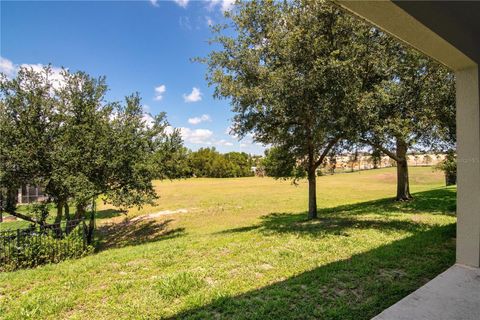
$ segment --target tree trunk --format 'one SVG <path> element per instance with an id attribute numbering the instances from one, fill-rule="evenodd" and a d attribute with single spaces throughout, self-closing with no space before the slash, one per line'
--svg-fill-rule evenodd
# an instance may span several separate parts
<path id="1" fill-rule="evenodd" d="M 74 216 L 74 220 L 83 219 L 85 216 L 85 205 L 83 204 L 77 204 L 76 207 L 76 211 Z"/>
<path id="2" fill-rule="evenodd" d="M 7 193 L 5 207 L 5 211 L 8 212 L 14 212 L 16 211 L 17 203 L 17 191 L 15 188 L 9 187 L 7 189 Z"/>
<path id="3" fill-rule="evenodd" d="M 70 232 L 82 221 L 83 221 L 86 215 L 85 205 L 83 204 L 77 204 L 76 207 L 76 211 L 72 220 L 68 223 L 69 227 L 69 232 Z"/>
<path id="4" fill-rule="evenodd" d="M 54 228 L 55 232 L 58 237 L 61 237 L 62 233 L 61 223 L 63 215 L 63 208 L 64 206 L 63 201 L 58 201 L 57 206 L 57 213 L 54 222 Z"/>
<path id="5" fill-rule="evenodd" d="M 446 172 L 445 175 L 446 182 L 446 186 L 456 185 L 456 172 Z"/>
<path id="6" fill-rule="evenodd" d="M 93 234 L 95 227 L 95 210 L 92 208 L 90 215 L 89 223 L 87 231 L 87 244 L 92 244 L 93 240 Z"/>
<path id="7" fill-rule="evenodd" d="M 317 213 L 316 192 L 316 172 L 315 168 L 311 166 L 308 170 L 309 195 L 309 204 L 308 219 L 313 219 L 317 218 Z"/>
<path id="8" fill-rule="evenodd" d="M 64 209 L 65 215 L 66 220 L 68 221 L 70 220 L 70 216 L 69 209 L 68 201 L 66 201 L 64 205 Z"/>
<path id="9" fill-rule="evenodd" d="M 68 201 L 66 201 L 64 205 L 64 213 L 66 222 L 65 231 L 66 234 L 69 234 L 71 230 L 70 226 L 71 222 L 70 221 L 71 219 L 69 209 Z"/>
<path id="10" fill-rule="evenodd" d="M 407 144 L 403 141 L 397 138 L 396 145 L 396 154 L 398 158 L 397 163 L 397 192 L 396 201 L 407 201 L 412 199 L 409 188 L 409 177 L 408 173 L 407 152 Z"/>

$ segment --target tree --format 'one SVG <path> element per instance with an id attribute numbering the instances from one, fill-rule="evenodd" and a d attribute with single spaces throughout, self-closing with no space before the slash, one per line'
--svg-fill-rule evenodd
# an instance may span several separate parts
<path id="1" fill-rule="evenodd" d="M 189 160 L 190 152 L 183 144 L 180 134 L 174 135 L 167 136 L 164 144 L 152 155 L 152 166 L 154 170 L 155 179 L 173 179 L 190 177 L 192 175 L 191 168 L 189 164 Z"/>
<path id="2" fill-rule="evenodd" d="M 363 99 L 364 109 L 359 118 L 363 117 L 364 125 L 360 140 L 372 146 L 396 161 L 397 173 L 397 192 L 396 199 L 400 201 L 411 199 L 409 184 L 407 153 L 413 147 L 420 146 L 427 148 L 442 144 L 452 132 L 455 112 L 454 87 L 454 77 L 446 68 L 415 51 L 398 44 L 396 49 L 390 51 L 390 56 L 386 57 L 392 65 L 388 79 L 379 84 Z"/>
<path id="3" fill-rule="evenodd" d="M 244 177 L 253 175 L 252 168 L 253 164 L 253 160 L 247 153 L 243 152 L 230 152 L 223 155 L 226 159 L 228 161 L 232 164 L 232 172 L 229 174 L 234 177 Z"/>
<path id="4" fill-rule="evenodd" d="M 382 165 L 381 163 L 382 155 L 381 151 L 377 148 L 374 147 L 372 150 L 371 154 L 371 158 L 373 166 L 373 169 L 377 169 Z"/>
<path id="5" fill-rule="evenodd" d="M 306 174 L 303 166 L 299 166 L 295 159 L 290 154 L 288 150 L 284 150 L 280 147 L 272 147 L 272 148 L 265 150 L 265 156 L 262 161 L 262 165 L 264 168 L 266 175 L 277 178 L 292 178 L 297 179 L 304 178 Z"/>
<path id="6" fill-rule="evenodd" d="M 207 78 L 210 84 L 215 86 L 215 98 L 230 98 L 232 109 L 235 113 L 233 132 L 241 137 L 253 132 L 255 141 L 274 146 L 293 161 L 303 167 L 309 182 L 308 218 L 317 218 L 316 189 L 316 170 L 339 140 L 349 138 L 355 125 L 354 110 L 357 106 L 356 100 L 359 92 L 368 89 L 371 82 L 375 82 L 380 74 L 376 69 L 378 65 L 369 61 L 381 60 L 374 57 L 383 38 L 379 32 L 348 15 L 332 4 L 321 1 L 292 1 L 278 2 L 266 1 L 238 2 L 233 12 L 226 14 L 231 20 L 232 33 L 225 33 L 221 26 L 215 27 L 216 36 L 212 41 L 220 46 L 220 50 L 211 52 L 207 58 L 202 60 L 208 64 Z"/>
<path id="7" fill-rule="evenodd" d="M 215 148 L 201 148 L 195 152 L 192 152 L 189 156 L 189 165 L 191 169 L 192 173 L 195 177 L 213 177 L 213 168 L 215 159 L 221 155 L 217 152 Z"/>
<path id="8" fill-rule="evenodd" d="M 253 158 L 244 152 L 230 152 L 225 154 L 221 154 L 213 148 L 201 148 L 194 152 L 192 152 L 188 155 L 189 167 L 193 175 L 197 177 L 212 177 L 217 178 L 253 176 L 251 169 L 253 165 Z"/>
<path id="9" fill-rule="evenodd" d="M 2 210 L 30 222 L 39 223 L 35 218 L 21 213 L 16 212 L 16 194 L 19 187 L 28 184 L 34 185 L 47 183 L 48 173 L 52 167 L 51 157 L 52 157 L 51 147 L 58 134 L 58 115 L 55 111 L 55 101 L 52 96 L 53 84 L 51 80 L 52 74 L 51 68 L 47 67 L 41 72 L 26 68 L 20 68 L 15 78 L 11 79 L 0 73 L 0 188 L 3 192 Z"/>
<path id="10" fill-rule="evenodd" d="M 70 220 L 68 203 L 74 203 L 76 210 L 74 219 L 85 218 L 87 206 L 92 203 L 102 194 L 105 201 L 121 207 L 139 206 L 153 201 L 156 197 L 151 181 L 161 171 L 166 177 L 171 171 L 162 168 L 162 164 L 158 161 L 160 153 L 178 150 L 183 147 L 178 130 L 167 133 L 168 124 L 164 113 L 157 116 L 150 122 L 145 121 L 139 95 L 131 95 L 125 99 L 125 104 L 105 102 L 107 88 L 104 77 L 96 79 L 83 72 L 71 73 L 65 70 L 61 74 L 59 83 L 53 83 L 49 67 L 41 71 L 22 68 L 14 79 L 1 78 L 0 124 L 2 137 L 0 144 L 0 189 L 13 190 L 24 184 L 39 184 L 44 186 L 49 201 L 54 202 L 57 208 L 55 221 L 60 222 L 65 217 Z M 34 217 L 17 212 L 14 205 L 7 205 L 6 211 L 20 218 L 36 223 L 44 223 Z"/>
<path id="11" fill-rule="evenodd" d="M 424 157 L 424 163 L 425 165 L 429 165 L 432 161 L 432 158 L 430 154 L 425 154 Z"/>
<path id="12" fill-rule="evenodd" d="M 453 151 L 449 151 L 451 152 L 448 152 L 445 158 L 441 163 L 437 164 L 436 168 L 443 171 L 445 175 L 446 186 L 454 185 L 456 184 L 457 170 L 457 166 L 456 155 Z"/>

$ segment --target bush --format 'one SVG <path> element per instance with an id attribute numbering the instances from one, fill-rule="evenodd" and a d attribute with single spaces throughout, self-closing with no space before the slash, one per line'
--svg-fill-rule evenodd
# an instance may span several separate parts
<path id="1" fill-rule="evenodd" d="M 437 165 L 437 169 L 441 170 L 445 173 L 445 177 L 446 183 L 447 186 L 456 184 L 457 168 L 457 164 L 455 152 L 451 151 L 447 153 L 446 157 L 442 162 Z"/>
<path id="2" fill-rule="evenodd" d="M 22 268 L 30 268 L 49 263 L 57 263 L 66 259 L 73 258 L 77 258 L 91 253 L 94 250 L 92 246 L 87 245 L 86 239 L 85 226 L 80 224 L 67 235 L 63 237 L 57 237 L 54 230 L 26 229 L 13 232 L 5 232 L 0 238 L 0 271 L 10 271 Z"/>

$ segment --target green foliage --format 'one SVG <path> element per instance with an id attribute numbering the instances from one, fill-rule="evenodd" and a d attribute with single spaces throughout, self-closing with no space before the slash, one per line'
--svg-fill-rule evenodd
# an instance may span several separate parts
<path id="1" fill-rule="evenodd" d="M 0 257 L 0 271 L 10 271 L 23 268 L 30 268 L 49 263 L 57 263 L 66 259 L 82 257 L 92 252 L 94 248 L 86 244 L 84 225 L 80 224 L 66 236 L 61 238 L 57 237 L 53 230 L 40 230 L 36 227 L 31 230 L 22 230 L 18 233 L 8 232 L 0 235 L 0 246 L 1 250 Z"/>
<path id="2" fill-rule="evenodd" d="M 49 207 L 47 203 L 42 202 L 40 203 L 35 203 L 31 204 L 31 211 L 33 215 L 39 223 L 44 224 L 49 214 Z"/>
<path id="3" fill-rule="evenodd" d="M 449 173 L 456 174 L 457 170 L 457 163 L 456 156 L 454 152 L 449 152 L 446 157 L 445 160 L 440 163 L 439 163 L 437 167 L 441 170 L 447 173 Z"/>
<path id="4" fill-rule="evenodd" d="M 230 167 L 231 171 L 233 177 L 244 177 L 253 175 L 252 168 L 253 164 L 253 157 L 248 154 L 244 152 L 230 152 L 223 155 L 225 159 L 231 163 Z"/>
<path id="5" fill-rule="evenodd" d="M 457 160 L 456 155 L 454 151 L 450 150 L 447 154 L 446 158 L 440 163 L 436 166 L 436 168 L 443 171 L 445 175 L 446 180 L 446 184 L 447 186 L 456 184 L 457 170 Z"/>
<path id="6" fill-rule="evenodd" d="M 124 208 L 150 203 L 157 198 L 150 181 L 155 178 L 167 178 L 179 176 L 182 169 L 177 169 L 176 162 L 185 154 L 179 130 L 171 130 L 163 112 L 150 120 L 145 122 L 145 115 L 138 93 L 126 97 L 124 104 L 106 102 L 105 95 L 108 89 L 104 77 L 94 78 L 83 72 L 72 73 L 66 70 L 61 71 L 60 81 L 54 81 L 49 67 L 39 71 L 21 67 L 16 77 L 9 79 L 3 74 L 0 83 L 0 185 L 1 190 L 14 190 L 24 184 L 43 185 L 50 199 L 58 206 L 57 219 L 62 220 L 63 206 L 69 201 L 76 205 L 76 218 L 81 218 L 85 212 L 85 207 L 102 194 L 105 201 Z M 19 215 L 11 207 L 9 213 Z M 37 218 L 28 220 L 38 223 Z M 29 219 L 28 215 L 20 218 Z"/>
<path id="7" fill-rule="evenodd" d="M 304 178 L 306 174 L 305 169 L 302 167 L 297 165 L 295 159 L 291 157 L 289 153 L 284 150 L 280 147 L 273 147 L 265 151 L 265 156 L 262 160 L 262 166 L 265 168 L 265 175 L 277 178 Z"/>
<path id="8" fill-rule="evenodd" d="M 234 115 L 233 132 L 242 138 L 252 132 L 254 141 L 281 148 L 282 152 L 307 172 L 312 185 L 309 194 L 309 216 L 316 217 L 316 208 L 314 182 L 316 171 L 330 151 L 340 140 L 353 138 L 356 127 L 358 102 L 360 95 L 382 79 L 382 59 L 384 36 L 377 30 L 345 13 L 334 4 L 324 1 L 306 1 L 302 0 L 286 1 L 261 0 L 237 2 L 234 10 L 226 14 L 231 23 L 224 27 L 220 26 L 215 27 L 216 37 L 211 41 L 220 47 L 205 59 L 199 59 L 208 65 L 207 79 L 214 86 L 216 98 L 229 98 Z"/>
<path id="9" fill-rule="evenodd" d="M 221 98 L 231 98 L 232 109 L 235 113 L 233 131 L 241 137 L 252 131 L 255 141 L 281 147 L 307 168 L 319 165 L 318 160 L 325 151 L 342 138 L 347 138 L 355 123 L 354 111 L 358 94 L 369 81 L 378 77 L 377 65 L 368 62 L 373 49 L 378 47 L 382 38 L 378 31 L 349 16 L 332 4 L 321 1 L 291 1 L 287 2 L 261 1 L 238 2 L 236 10 L 229 14 L 234 37 L 219 27 L 217 37 L 212 41 L 220 45 L 221 50 L 214 51 L 204 60 L 208 65 L 208 79 L 215 88 L 215 96 Z"/>
<path id="10" fill-rule="evenodd" d="M 405 145 L 407 149 L 419 146 L 424 149 L 433 148 L 451 148 L 455 143 L 455 96 L 454 75 L 447 68 L 414 50 L 397 43 L 385 58 L 390 66 L 386 74 L 387 78 L 375 87 L 363 98 L 358 118 L 363 120 L 363 127 L 361 127 L 361 139 L 398 161 L 405 155 L 395 154 L 396 143 L 400 142 Z"/>
<path id="11" fill-rule="evenodd" d="M 230 152 L 225 154 L 221 154 L 213 148 L 200 148 L 198 151 L 192 152 L 188 155 L 188 162 L 192 174 L 197 177 L 209 177 L 220 178 L 253 176 L 251 169 L 253 165 L 253 161 L 251 156 L 243 152 Z"/>
<path id="12" fill-rule="evenodd" d="M 52 151 L 52 142 L 55 138 L 58 125 L 58 116 L 55 111 L 54 100 L 51 94 L 54 89 L 52 82 L 47 80 L 52 74 L 51 69 L 47 67 L 43 72 L 37 72 L 27 68 L 20 68 L 16 77 L 9 80 L 4 74 L 0 74 L 0 188 L 15 192 L 20 184 L 44 184 L 47 171 L 51 168 L 50 160 Z"/>

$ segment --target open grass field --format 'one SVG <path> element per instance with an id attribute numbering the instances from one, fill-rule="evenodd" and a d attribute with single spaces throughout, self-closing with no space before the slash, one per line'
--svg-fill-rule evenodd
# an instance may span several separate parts
<path id="1" fill-rule="evenodd" d="M 415 200 L 408 203 L 398 203 L 391 201 L 395 191 L 395 172 L 393 168 L 318 177 L 318 200 L 320 219 L 306 222 L 307 186 L 304 181 L 298 186 L 268 178 L 201 179 L 155 182 L 160 197 L 158 205 L 130 211 L 127 216 L 107 206 L 101 206 L 98 215 L 99 251 L 92 256 L 28 270 L 0 274 L 0 319 L 304 319 L 368 319 L 422 285 L 454 263 L 455 249 L 455 188 L 443 188 L 443 175 L 427 167 L 411 168 L 411 182 Z M 154 215 L 163 210 L 180 210 L 172 214 Z"/>

